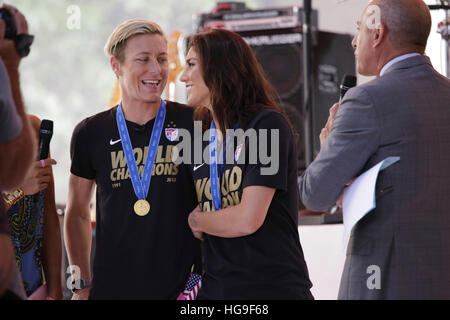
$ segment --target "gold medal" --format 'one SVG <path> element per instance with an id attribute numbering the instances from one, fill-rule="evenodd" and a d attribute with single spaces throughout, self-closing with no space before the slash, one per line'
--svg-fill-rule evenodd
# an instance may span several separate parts
<path id="1" fill-rule="evenodd" d="M 134 209 L 135 213 L 139 216 L 146 216 L 150 211 L 150 205 L 148 201 L 144 199 L 140 199 L 136 201 L 134 205 Z"/>

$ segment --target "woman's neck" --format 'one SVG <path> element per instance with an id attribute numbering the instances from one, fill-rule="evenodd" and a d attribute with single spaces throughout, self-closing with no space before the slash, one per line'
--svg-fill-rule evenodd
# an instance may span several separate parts
<path id="1" fill-rule="evenodd" d="M 156 102 L 143 102 L 131 101 L 126 98 L 122 100 L 122 109 L 126 120 L 142 125 L 155 118 L 159 109 L 160 105 L 160 101 Z"/>

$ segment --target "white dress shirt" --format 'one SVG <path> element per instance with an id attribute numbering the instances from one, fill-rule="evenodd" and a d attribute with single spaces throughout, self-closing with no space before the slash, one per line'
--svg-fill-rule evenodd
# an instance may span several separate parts
<path id="1" fill-rule="evenodd" d="M 418 53 L 408 53 L 410 54 L 405 54 L 397 57 L 391 60 L 382 67 L 380 74 L 380 78 L 387 70 L 387 69 L 396 63 L 402 61 L 411 57 L 421 55 Z"/>

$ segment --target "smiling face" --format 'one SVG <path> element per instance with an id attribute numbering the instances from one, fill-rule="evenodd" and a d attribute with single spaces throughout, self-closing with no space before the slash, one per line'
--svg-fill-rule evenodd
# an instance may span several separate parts
<path id="1" fill-rule="evenodd" d="M 113 70 L 118 77 L 122 92 L 122 96 L 131 102 L 144 103 L 159 103 L 162 94 L 167 82 L 168 74 L 168 65 L 167 42 L 163 36 L 158 34 L 139 34 L 128 39 L 123 54 L 123 61 L 119 61 L 115 56 L 111 57 L 111 63 Z"/>
<path id="2" fill-rule="evenodd" d="M 188 53 L 186 57 L 186 67 L 181 76 L 180 80 L 186 83 L 188 98 L 187 103 L 193 107 L 197 107 L 201 106 L 206 107 L 212 111 L 210 97 L 210 92 L 204 81 L 202 74 L 201 69 L 200 61 L 196 51 L 192 47 Z"/>

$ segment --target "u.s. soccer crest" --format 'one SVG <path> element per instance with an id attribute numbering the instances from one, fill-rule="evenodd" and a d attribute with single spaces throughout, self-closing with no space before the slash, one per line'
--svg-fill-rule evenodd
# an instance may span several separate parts
<path id="1" fill-rule="evenodd" d="M 165 133 L 166 137 L 169 141 L 173 141 L 177 140 L 178 136 L 178 128 L 165 128 Z"/>

